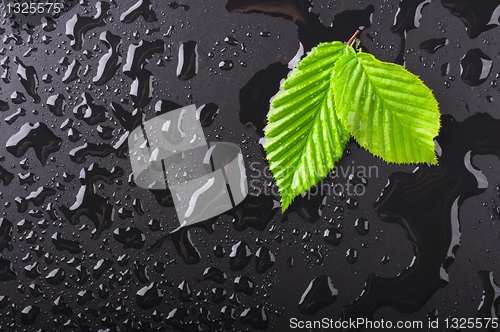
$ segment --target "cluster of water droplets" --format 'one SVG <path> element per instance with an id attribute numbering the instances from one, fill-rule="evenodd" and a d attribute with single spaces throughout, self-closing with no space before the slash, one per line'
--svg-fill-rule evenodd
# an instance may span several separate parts
<path id="1" fill-rule="evenodd" d="M 280 216 L 278 198 L 270 194 L 252 195 L 223 215 L 186 228 L 174 229 L 177 223 L 170 190 L 143 190 L 135 186 L 128 160 L 127 135 L 145 120 L 193 102 L 201 104 L 196 113 L 210 138 L 235 137 L 250 160 L 266 164 L 257 141 L 263 133 L 269 102 L 290 70 L 290 64 L 277 62 L 252 68 L 246 65 L 252 40 L 273 38 L 273 31 L 263 27 L 242 34 L 244 28 L 232 29 L 209 43 L 190 34 L 189 15 L 203 5 L 171 2 L 166 6 L 146 0 L 119 7 L 113 2 L 79 3 L 56 18 L 40 17 L 38 26 L 5 16 L 0 27 L 0 62 L 3 84 L 0 93 L 0 109 L 5 115 L 0 126 L 6 138 L 0 164 L 1 199 L 4 205 L 0 226 L 0 280 L 5 286 L 0 293 L 0 327 L 18 330 L 41 326 L 40 331 L 54 329 L 155 331 L 165 327 L 185 331 L 281 327 L 287 324 L 282 316 L 292 307 L 305 316 L 335 307 L 342 317 L 370 317 L 378 307 L 389 305 L 401 312 L 417 312 L 438 289 L 447 284 L 448 270 L 460 245 L 457 210 L 464 198 L 483 191 L 481 178 L 472 169 L 470 155 L 496 152 L 498 141 L 487 137 L 498 134 L 499 122 L 481 114 L 462 124 L 447 117 L 445 127 L 465 141 L 455 147 L 445 135 L 439 142 L 444 152 L 442 162 L 438 168 L 423 167 L 414 173 L 394 173 L 375 206 L 379 217 L 386 223 L 395 223 L 405 230 L 416 259 L 392 279 L 369 275 L 364 288 L 351 290 L 357 297 L 336 299 L 350 288 L 338 280 L 356 275 L 360 263 L 373 265 L 373 269 L 390 268 L 393 251 L 375 248 L 384 229 L 372 210 L 373 201 L 357 196 L 328 196 L 313 188 L 308 194 L 297 198 L 286 213 Z M 331 25 L 321 21 L 308 0 L 276 1 L 269 5 L 254 0 L 230 1 L 219 9 L 229 16 L 256 12 L 295 22 L 300 55 L 323 41 L 347 40 L 359 26 L 370 28 L 376 8 L 373 4 L 337 13 Z M 222 77 L 241 68 L 255 74 L 239 88 L 239 107 L 218 108 L 226 93 L 201 101 L 188 90 L 201 77 L 203 68 Z M 461 58 L 462 80 L 472 86 L 481 85 L 490 76 L 493 60 L 476 47 Z M 408 31 L 416 29 L 428 1 L 402 1 L 392 31 L 406 40 Z M 443 1 L 442 5 L 465 22 L 470 39 L 499 24 L 497 18 L 468 22 L 464 11 L 476 11 L 475 7 L 463 9 L 460 2 Z M 497 301 L 492 272 L 480 272 L 487 296 L 478 312 L 487 317 Z M 420 50 L 437 55 L 450 44 L 447 37 L 436 37 L 420 43 Z M 343 177 L 352 184 L 371 185 L 366 177 L 352 172 Z M 416 241 L 438 233 L 442 242 Z M 342 165 L 349 166 L 350 150 L 362 151 L 352 143 Z M 462 175 L 459 189 L 450 184 L 456 174 Z M 413 197 L 413 185 L 427 197 Z M 174 84 L 181 86 L 183 93 L 170 93 Z M 441 70 L 447 77 L 450 64 L 442 64 Z M 450 198 L 445 201 L 427 202 L 432 197 Z M 367 257 L 374 251 L 379 256 L 370 263 Z M 398 59 L 403 60 L 404 46 L 402 42 Z M 333 261 L 342 268 L 336 272 L 331 266 Z M 421 222 L 434 217 L 432 226 Z M 336 180 L 327 179 L 325 184 L 333 186 Z M 418 302 L 412 300 L 415 293 L 421 294 Z M 226 124 L 240 127 L 224 130 Z M 431 247 L 432 257 L 424 253 Z"/>

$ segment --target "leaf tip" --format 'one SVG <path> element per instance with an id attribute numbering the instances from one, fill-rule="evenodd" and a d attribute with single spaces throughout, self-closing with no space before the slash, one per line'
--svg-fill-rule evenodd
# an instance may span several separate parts
<path id="1" fill-rule="evenodd" d="M 427 162 L 431 165 L 438 165 L 438 159 L 435 151 L 432 159 L 433 160 L 431 160 Z"/>
<path id="2" fill-rule="evenodd" d="M 282 194 L 281 200 L 282 214 L 286 213 L 285 212 L 290 206 L 293 200 L 294 199 L 289 196 L 286 196 Z"/>

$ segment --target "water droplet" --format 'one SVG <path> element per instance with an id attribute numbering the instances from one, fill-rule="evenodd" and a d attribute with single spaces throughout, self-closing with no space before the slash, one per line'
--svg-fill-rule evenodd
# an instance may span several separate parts
<path id="1" fill-rule="evenodd" d="M 33 147 L 34 150 L 37 157 L 44 166 L 50 153 L 58 151 L 62 143 L 62 139 L 54 135 L 52 131 L 43 123 L 38 122 L 33 125 L 29 123 L 24 124 L 17 133 L 10 137 L 6 144 L 7 151 L 16 157 L 20 157 L 24 155 L 29 147 Z"/>
<path id="2" fill-rule="evenodd" d="M 210 268 L 206 268 L 203 274 L 202 280 L 211 280 L 216 282 L 220 284 L 224 283 L 227 279 L 227 275 L 222 271 L 219 269 L 215 267 L 208 267 Z"/>
<path id="3" fill-rule="evenodd" d="M 239 42 L 233 37 L 229 36 L 224 38 L 224 41 L 229 45 L 235 46 L 239 44 Z"/>
<path id="4" fill-rule="evenodd" d="M 431 54 L 435 53 L 439 48 L 443 47 L 449 43 L 449 41 L 447 38 L 443 37 L 444 38 L 438 38 L 430 39 L 425 41 L 420 44 L 419 48 Z"/>
<path id="5" fill-rule="evenodd" d="M 476 48 L 468 51 L 465 56 L 461 59 L 460 63 L 461 69 L 461 77 L 464 82 L 472 86 L 476 86 L 481 84 L 485 82 L 491 72 L 492 64 L 493 63 L 490 57 L 483 53 L 480 49 Z"/>
<path id="6" fill-rule="evenodd" d="M 49 32 L 50 32 L 56 29 L 57 23 L 50 17 L 45 16 L 41 18 L 42 28 L 44 31 Z"/>
<path id="7" fill-rule="evenodd" d="M 194 41 L 188 41 L 182 43 L 179 48 L 178 60 L 177 71 L 177 76 L 181 81 L 192 79 L 198 72 L 198 60 L 197 43 Z"/>
<path id="8" fill-rule="evenodd" d="M 144 247 L 146 238 L 144 234 L 138 229 L 134 227 L 129 227 L 125 228 L 119 228 L 115 229 L 114 233 L 114 237 L 118 242 L 122 243 L 125 249 L 131 247 L 136 249 L 140 249 Z"/>
<path id="9" fill-rule="evenodd" d="M 236 292 L 242 292 L 247 295 L 252 295 L 254 291 L 254 284 L 250 278 L 251 277 L 245 276 L 239 276 L 235 278 L 234 283 L 234 288 Z"/>
<path id="10" fill-rule="evenodd" d="M 112 267 L 113 263 L 111 260 L 107 259 L 100 259 L 93 268 L 93 272 L 92 275 L 94 279 L 98 279 L 107 271 Z"/>
<path id="11" fill-rule="evenodd" d="M 224 60 L 219 63 L 219 68 L 222 70 L 229 70 L 233 68 L 234 64 L 232 60 Z"/>
<path id="12" fill-rule="evenodd" d="M 95 230 L 93 233 L 92 238 L 96 239 L 100 236 L 101 232 L 111 227 L 114 217 L 114 208 L 107 199 L 96 194 L 95 182 L 100 181 L 104 181 L 110 185 L 116 178 L 123 176 L 123 170 L 117 166 L 110 171 L 101 167 L 97 164 L 91 164 L 90 166 L 83 168 L 80 174 L 80 181 L 83 185 L 80 189 L 81 194 L 76 197 L 76 202 L 69 208 L 63 205 L 60 209 L 70 224 L 75 225 L 79 223 L 81 216 L 86 216 L 95 226 Z"/>
<path id="13" fill-rule="evenodd" d="M 20 104 L 25 102 L 26 100 L 26 98 L 23 93 L 18 91 L 14 91 L 11 95 L 11 101 L 15 104 Z"/>
<path id="14" fill-rule="evenodd" d="M 325 229 L 323 236 L 325 242 L 332 245 L 337 246 L 339 245 L 343 237 L 343 233 L 339 230 L 335 228 L 330 228 L 326 230 Z"/>
<path id="15" fill-rule="evenodd" d="M 97 15 L 93 17 L 80 16 L 79 14 L 75 14 L 71 19 L 67 21 L 66 26 L 66 34 L 71 41 L 70 43 L 71 47 L 75 50 L 81 50 L 83 43 L 84 37 L 87 32 L 97 27 L 101 27 L 106 25 L 105 18 L 109 16 L 110 5 L 108 2 L 100 1 L 96 5 Z"/>
<path id="16" fill-rule="evenodd" d="M 35 306 L 27 305 L 21 312 L 21 323 L 25 324 L 26 325 L 31 325 L 35 324 L 37 316 L 41 313 L 41 309 L 39 307 Z"/>
<path id="17" fill-rule="evenodd" d="M 358 200 L 351 197 L 346 200 L 347 209 L 348 208 L 350 210 L 356 210 L 359 205 Z"/>
<path id="18" fill-rule="evenodd" d="M 57 268 L 48 273 L 48 274 L 45 278 L 45 279 L 48 283 L 53 285 L 57 285 L 61 284 L 64 279 L 66 275 L 65 270 L 61 268 Z"/>
<path id="19" fill-rule="evenodd" d="M 15 57 L 15 62 L 18 66 L 17 70 L 17 74 L 21 83 L 26 90 L 26 92 L 33 98 L 33 102 L 37 104 L 41 102 L 41 99 L 37 92 L 38 88 L 38 77 L 36 71 L 34 67 L 25 65 L 18 57 Z"/>
<path id="20" fill-rule="evenodd" d="M 111 139 L 114 137 L 113 132 L 114 129 L 112 127 L 99 125 L 97 127 L 97 132 L 100 138 L 107 140 Z"/>
<path id="21" fill-rule="evenodd" d="M 399 64 L 404 64 L 404 54 L 406 42 L 406 38 L 407 32 L 420 26 L 420 21 L 422 17 L 422 9 L 432 1 L 430 0 L 403 0 L 399 2 L 399 7 L 395 19 L 394 24 L 391 28 L 391 32 L 398 34 L 401 38 L 400 51 L 395 62 Z"/>
<path id="22" fill-rule="evenodd" d="M 149 222 L 149 228 L 152 232 L 156 232 L 160 230 L 162 228 L 159 220 L 155 219 L 151 219 Z"/>
<path id="23" fill-rule="evenodd" d="M 349 248 L 346 253 L 346 259 L 349 264 L 355 264 L 358 258 L 358 251 L 354 248 Z"/>
<path id="24" fill-rule="evenodd" d="M 499 14 L 500 16 L 499 5 L 497 2 L 488 2 L 483 5 L 479 6 L 473 1 L 451 0 L 443 0 L 442 3 L 443 7 L 449 10 L 452 15 L 459 17 L 464 24 L 468 35 L 472 39 L 477 37 L 482 33 L 499 25 Z"/>
<path id="25" fill-rule="evenodd" d="M 108 52 L 99 60 L 99 64 L 97 70 L 97 74 L 93 79 L 94 85 L 100 86 L 105 84 L 114 76 L 122 62 L 122 57 L 119 51 L 119 47 L 121 44 L 121 39 L 119 36 L 115 35 L 108 31 L 101 33 L 100 38 L 101 42 L 108 48 Z"/>
<path id="26" fill-rule="evenodd" d="M 258 305 L 253 308 L 248 308 L 243 311 L 240 316 L 240 322 L 243 324 L 247 324 L 251 325 L 254 329 L 261 330 L 266 330 L 268 326 L 268 317 L 265 309 L 263 305 Z"/>
<path id="27" fill-rule="evenodd" d="M 33 263 L 34 264 L 26 265 L 24 268 L 24 272 L 26 277 L 29 278 L 34 279 L 40 276 L 41 274 L 38 261 Z"/>
<path id="28" fill-rule="evenodd" d="M 81 252 L 82 250 L 82 245 L 77 241 L 72 240 L 64 239 L 60 233 L 57 232 L 53 234 L 51 238 L 54 245 L 56 249 L 57 250 L 61 251 L 66 250 L 71 254 L 77 254 Z"/>
<path id="29" fill-rule="evenodd" d="M 6 281 L 13 280 L 17 278 L 17 274 L 13 269 L 13 267 L 11 261 L 6 259 L 0 258 L 0 281 Z"/>
<path id="30" fill-rule="evenodd" d="M 257 273 L 261 274 L 265 272 L 274 265 L 275 261 L 275 256 L 270 251 L 267 247 L 261 247 L 257 250 L 256 255 L 256 269 Z"/>
<path id="31" fill-rule="evenodd" d="M 368 234 L 369 230 L 369 221 L 365 218 L 357 218 L 354 225 L 356 230 L 358 234 L 364 236 Z"/>
<path id="32" fill-rule="evenodd" d="M 338 290 L 333 287 L 332 280 L 327 275 L 323 275 L 312 280 L 309 284 L 307 288 L 304 292 L 299 302 L 299 310 L 302 314 L 309 315 L 314 315 L 321 309 L 332 304 L 336 299 L 338 294 Z"/>
<path id="33" fill-rule="evenodd" d="M 229 256 L 230 262 L 230 267 L 231 271 L 238 271 L 243 270 L 246 265 L 250 262 L 252 255 L 250 248 L 245 241 L 240 241 L 233 246 L 231 252 Z"/>
<path id="34" fill-rule="evenodd" d="M 163 295 L 154 281 L 149 286 L 145 286 L 136 292 L 136 302 L 139 307 L 143 309 L 150 309 L 161 304 L 163 297 Z"/>
<path id="35" fill-rule="evenodd" d="M 42 296 L 44 294 L 42 289 L 40 285 L 32 283 L 29 287 L 30 293 L 31 296 L 35 298 Z"/>
<path id="36" fill-rule="evenodd" d="M 49 97 L 47 101 L 47 105 L 51 113 L 55 115 L 60 117 L 64 115 L 64 111 L 67 103 L 66 102 L 64 95 L 60 94 L 56 94 Z"/>
<path id="37" fill-rule="evenodd" d="M 185 281 L 182 281 L 180 285 L 179 283 L 178 290 L 178 298 L 182 301 L 186 302 L 190 302 L 193 300 L 192 293 L 193 293 L 191 288 L 189 284 Z"/>
<path id="38" fill-rule="evenodd" d="M 25 109 L 20 107 L 15 112 L 10 115 L 5 117 L 4 119 L 7 124 L 11 125 L 20 117 L 22 117 L 26 115 L 26 111 Z"/>
<path id="39" fill-rule="evenodd" d="M 78 79 L 80 77 L 81 69 L 81 64 L 78 60 L 74 59 L 70 64 L 67 64 L 67 68 L 64 76 L 62 80 L 64 82 L 63 83 L 67 84 Z"/>
<path id="40" fill-rule="evenodd" d="M 77 294 L 77 298 L 76 303 L 80 305 L 84 305 L 90 301 L 92 301 L 95 297 L 93 294 L 93 292 L 89 290 L 82 290 Z"/>
<path id="41" fill-rule="evenodd" d="M 152 9 L 153 7 L 150 0 L 140 0 L 131 7 L 120 16 L 120 21 L 123 23 L 128 24 L 132 23 L 138 19 L 141 15 L 146 22 L 154 22 L 158 20 L 155 13 Z"/>
<path id="42" fill-rule="evenodd" d="M 169 3 L 168 6 L 173 9 L 177 9 L 177 8 L 181 7 L 186 11 L 188 11 L 190 8 L 190 6 L 186 5 L 178 4 L 178 3 L 174 1 L 174 2 Z"/>
<path id="43" fill-rule="evenodd" d="M 68 317 L 71 317 L 73 314 L 73 310 L 64 300 L 62 296 L 59 296 L 54 302 L 52 308 L 52 313 L 56 315 L 63 314 Z"/>
<path id="44" fill-rule="evenodd" d="M 222 303 L 225 299 L 227 294 L 227 291 L 224 289 L 220 287 L 215 287 L 214 289 L 213 287 L 211 291 L 212 295 L 212 301 L 216 304 Z"/>
<path id="45" fill-rule="evenodd" d="M 214 253 L 214 254 L 217 258 L 221 258 L 224 257 L 225 253 L 225 248 L 220 245 L 215 245 L 213 249 Z"/>

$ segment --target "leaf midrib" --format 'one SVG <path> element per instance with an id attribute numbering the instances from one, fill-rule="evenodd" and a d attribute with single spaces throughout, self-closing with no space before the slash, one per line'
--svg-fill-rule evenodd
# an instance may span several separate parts
<path id="1" fill-rule="evenodd" d="M 314 125 L 313 125 L 303 145 L 304 148 L 301 151 L 298 161 L 299 166 L 301 164 L 305 164 L 302 160 L 304 153 L 314 131 Z M 323 95 L 322 101 L 319 106 L 319 110 L 314 117 L 313 124 L 315 124 L 318 118 L 318 117 L 323 110 L 323 106 L 325 102 L 326 94 L 329 90 L 331 86 L 330 87 L 330 82 L 329 81 L 327 85 L 327 89 L 325 89 L 324 96 Z M 291 179 L 293 184 L 293 179 L 295 176 Z M 310 186 L 312 187 L 314 184 Z M 309 188 L 305 189 L 308 190 Z M 298 164 L 297 166 L 298 169 Z"/>

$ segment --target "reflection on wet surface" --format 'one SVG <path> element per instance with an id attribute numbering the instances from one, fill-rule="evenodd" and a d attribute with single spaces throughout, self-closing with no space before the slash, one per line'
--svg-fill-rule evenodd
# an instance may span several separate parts
<path id="1" fill-rule="evenodd" d="M 113 1 L 81 1 L 57 17 L 38 17 L 39 23 L 26 24 L 12 16 L 0 23 L 0 106 L 3 147 L 0 151 L 0 198 L 3 213 L 0 223 L 0 330 L 158 331 L 169 328 L 175 331 L 284 330 L 291 316 L 346 318 L 377 317 L 377 309 L 388 305 L 398 312 L 417 316 L 433 302 L 439 289 L 446 289 L 457 276 L 450 268 L 462 254 L 463 224 L 460 214 L 465 199 L 483 193 L 496 179 L 488 179 L 473 164 L 474 155 L 500 155 L 500 122 L 494 118 L 496 92 L 496 36 L 500 3 L 493 1 L 479 6 L 470 0 L 432 2 L 419 0 L 330 4 L 301 0 L 231 0 L 217 4 L 136 0 L 118 4 Z M 440 154 L 438 166 L 421 165 L 412 173 L 398 169 L 368 156 L 352 142 L 343 162 L 356 161 L 380 165 L 382 182 L 351 175 L 348 180 L 365 184 L 369 193 L 363 197 L 329 196 L 312 187 L 310 193 L 296 199 L 284 216 L 265 168 L 267 164 L 257 142 L 262 135 L 270 100 L 298 60 L 322 41 L 347 40 L 361 26 L 366 27 L 361 37 L 363 50 L 386 54 L 394 63 L 406 63 L 431 84 L 445 76 L 450 83 L 461 72 L 452 90 L 435 90 L 443 115 L 458 112 L 458 99 L 467 104 L 472 93 L 494 104 L 486 108 L 471 107 L 470 117 L 460 122 L 449 115 L 443 116 L 441 135 L 436 139 Z M 255 161 L 266 181 L 223 214 L 180 229 L 174 205 L 179 188 L 142 189 L 130 166 L 129 135 L 152 119 L 195 102 L 199 107 L 192 111 L 209 142 L 231 142 L 240 146 L 247 171 Z M 465 316 L 497 317 L 499 289 L 494 277 L 495 265 L 477 268 L 475 309 Z M 417 36 L 426 17 L 433 17 L 433 10 L 449 15 L 448 21 L 457 23 L 451 28 L 438 21 L 433 36 Z M 287 50 L 284 40 L 291 36 L 292 51 L 279 58 L 270 53 L 269 43 Z M 383 233 L 393 226 L 406 235 L 388 242 Z M 230 23 L 201 25 L 213 14 Z M 451 315 L 453 309 L 437 307 L 434 316 Z M 187 170 L 175 178 L 176 185 L 192 175 Z M 473 46 L 459 48 L 461 32 Z M 441 92 L 453 91 L 452 103 Z M 393 37 L 398 45 L 381 45 Z M 411 259 L 406 261 L 403 253 L 406 247 Z M 225 188 L 215 188 L 212 199 Z M 276 32 L 288 28 L 287 37 Z"/>

